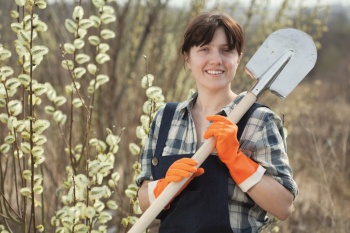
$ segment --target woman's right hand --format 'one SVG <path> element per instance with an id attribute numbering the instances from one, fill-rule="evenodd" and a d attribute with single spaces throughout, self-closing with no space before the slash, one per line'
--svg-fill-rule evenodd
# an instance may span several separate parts
<path id="1" fill-rule="evenodd" d="M 138 193 L 138 197 L 140 204 L 141 211 L 145 211 L 152 203 L 164 190 L 170 182 L 176 182 L 180 181 L 185 178 L 190 177 L 188 180 L 174 197 L 169 203 L 187 186 L 192 179 L 203 174 L 205 169 L 201 168 L 196 169 L 197 162 L 190 158 L 183 158 L 174 162 L 169 168 L 164 178 L 159 180 L 153 181 L 149 181 L 145 180 L 142 185 Z M 165 208 L 169 208 L 169 204 L 168 206 Z M 191 176 L 192 172 L 194 174 Z"/>
<path id="2" fill-rule="evenodd" d="M 183 179 L 191 176 L 191 177 L 176 195 L 177 196 L 188 184 L 192 179 L 203 174 L 205 169 L 201 168 L 196 169 L 197 162 L 191 158 L 183 158 L 174 162 L 169 168 L 165 176 L 165 178 L 158 180 L 158 181 L 153 191 L 155 198 L 156 198 L 160 195 L 170 182 L 177 182 L 182 180 Z"/>

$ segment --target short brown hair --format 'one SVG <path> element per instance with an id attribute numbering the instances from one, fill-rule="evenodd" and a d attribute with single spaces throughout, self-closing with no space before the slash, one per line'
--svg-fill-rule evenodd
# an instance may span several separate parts
<path id="1" fill-rule="evenodd" d="M 239 55 L 241 54 L 244 46 L 244 34 L 239 24 L 227 14 L 223 13 L 219 13 L 213 12 L 212 13 L 204 12 L 194 18 L 188 25 L 184 35 L 184 39 L 182 44 L 180 50 L 183 55 L 188 54 L 191 48 L 191 47 L 209 44 L 212 40 L 215 32 L 217 28 L 222 27 L 224 30 L 227 38 L 229 49 L 236 49 Z"/>

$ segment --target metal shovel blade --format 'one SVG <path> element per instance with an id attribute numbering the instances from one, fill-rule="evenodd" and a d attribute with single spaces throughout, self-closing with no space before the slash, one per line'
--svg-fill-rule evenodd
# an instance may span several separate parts
<path id="1" fill-rule="evenodd" d="M 268 88 L 275 94 L 284 99 L 301 81 L 311 70 L 315 65 L 317 58 L 317 52 L 315 44 L 311 37 L 304 32 L 296 29 L 287 28 L 275 31 L 269 36 L 266 39 L 246 65 L 245 69 L 248 74 L 259 81 L 260 86 L 253 87 L 252 92 L 257 94 L 261 93 L 264 89 Z M 273 74 L 273 79 L 266 74 L 269 72 Z M 264 87 L 260 85 L 264 83 Z M 267 70 L 266 67 L 271 67 Z"/>

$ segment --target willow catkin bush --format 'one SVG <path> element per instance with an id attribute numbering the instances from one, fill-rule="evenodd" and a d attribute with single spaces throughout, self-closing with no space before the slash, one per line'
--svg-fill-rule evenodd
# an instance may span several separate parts
<path id="1" fill-rule="evenodd" d="M 46 7 L 46 1 L 26 1 L 16 0 L 17 7 L 23 9 L 22 15 L 17 11 L 11 11 L 11 15 L 16 21 L 12 23 L 10 28 L 18 36 L 14 42 L 20 68 L 20 72 L 16 75 L 13 67 L 6 65 L 6 61 L 13 55 L 11 51 L 0 45 L 0 92 L 2 133 L 4 137 L 0 147 L 1 156 L 0 161 L 1 172 L 0 181 L 2 226 L 3 232 L 12 232 L 12 226 L 24 232 L 31 231 L 44 231 L 44 209 L 43 197 L 44 193 L 43 182 L 43 172 L 42 165 L 46 158 L 44 146 L 48 138 L 43 134 L 50 126 L 49 121 L 37 115 L 37 110 L 42 103 L 41 97 L 46 91 L 45 85 L 35 80 L 36 70 L 48 52 L 48 48 L 44 45 L 35 43 L 38 34 L 47 30 L 47 25 L 42 21 L 36 12 Z M 8 182 L 9 177 L 12 181 Z"/>
<path id="2" fill-rule="evenodd" d="M 114 157 L 118 150 L 120 137 L 107 128 L 107 136 L 103 141 L 90 136 L 92 111 L 94 103 L 94 95 L 100 86 L 108 82 L 109 77 L 99 71 L 99 67 L 110 59 L 107 53 L 110 46 L 102 41 L 114 38 L 115 33 L 103 26 L 115 21 L 114 9 L 106 5 L 105 1 L 93 1 L 95 7 L 99 8 L 99 16 L 92 15 L 88 18 L 83 18 L 85 9 L 80 5 L 76 5 L 72 14 L 72 19 L 65 19 L 65 28 L 72 34 L 74 39 L 73 43 L 65 43 L 62 47 L 62 67 L 69 71 L 67 76 L 72 80 L 65 87 L 67 97 L 58 94 L 50 83 L 41 84 L 37 81 L 34 71 L 40 64 L 48 51 L 47 46 L 33 44 L 37 34 L 47 30 L 47 24 L 39 19 L 39 15 L 33 12 L 39 9 L 45 9 L 48 4 L 44 1 L 16 1 L 18 11 L 13 10 L 10 15 L 18 21 L 11 24 L 11 28 L 17 35 L 14 45 L 21 65 L 20 74 L 13 77 L 15 70 L 8 66 L 1 66 L 1 83 L 0 88 L 1 106 L 5 111 L 1 115 L 1 122 L 7 126 L 8 132 L 1 147 L 1 178 L 2 202 L 1 209 L 3 220 L 3 232 L 21 231 L 26 232 L 44 231 L 47 220 L 45 213 L 43 178 L 43 169 L 42 165 L 45 159 L 45 152 L 43 145 L 49 140 L 42 133 L 50 127 L 49 121 L 38 117 L 40 112 L 35 111 L 42 103 L 41 95 L 46 94 L 51 104 L 44 107 L 45 112 L 52 117 L 53 121 L 59 128 L 70 163 L 66 168 L 67 175 L 59 190 L 59 199 L 62 203 L 50 220 L 55 232 L 92 232 L 96 229 L 103 231 L 107 228 L 106 223 L 113 219 L 109 211 L 119 208 L 116 201 L 109 199 L 112 194 L 111 188 L 115 187 L 119 176 L 117 172 L 112 173 L 114 165 Z M 83 108 L 84 112 L 76 119 L 86 121 L 85 129 L 74 131 L 74 109 Z M 92 77 L 87 88 L 88 96 L 82 96 L 79 79 L 88 71 Z M 86 42 L 94 46 L 96 53 L 93 54 L 93 61 L 85 66 L 90 60 L 90 56 L 82 51 Z M 6 60 L 11 56 L 11 52 L 1 46 L 1 60 Z M 98 27 L 98 34 L 85 37 L 90 27 Z M 59 107 L 67 103 L 69 114 L 65 114 Z M 14 182 L 4 183 L 6 176 L 14 176 Z M 67 131 L 62 127 L 68 123 Z"/>

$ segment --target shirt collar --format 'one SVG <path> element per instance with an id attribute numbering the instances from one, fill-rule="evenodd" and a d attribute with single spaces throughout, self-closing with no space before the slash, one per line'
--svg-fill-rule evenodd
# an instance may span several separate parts
<path id="1" fill-rule="evenodd" d="M 190 98 L 183 102 L 181 102 L 179 107 L 180 113 L 182 116 L 187 112 L 191 112 L 191 111 L 198 96 L 198 92 L 195 92 Z M 218 114 L 220 115 L 227 116 L 230 114 L 230 113 L 241 100 L 244 97 L 247 92 L 242 92 L 232 101 L 227 105 L 221 109 Z"/>

